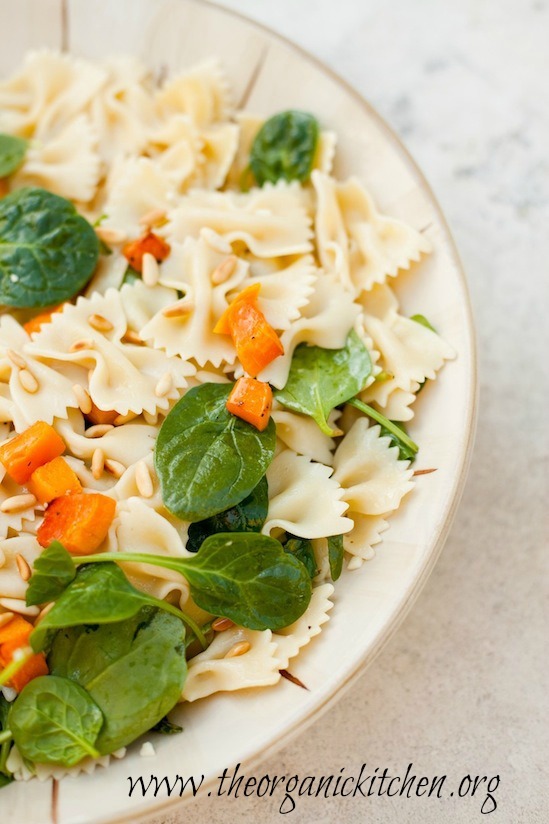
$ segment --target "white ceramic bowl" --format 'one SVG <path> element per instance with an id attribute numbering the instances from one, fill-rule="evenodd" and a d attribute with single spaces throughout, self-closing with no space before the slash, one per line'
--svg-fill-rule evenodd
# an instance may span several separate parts
<path id="1" fill-rule="evenodd" d="M 311 110 L 325 126 L 339 133 L 335 176 L 359 175 L 372 193 L 381 209 L 426 232 L 436 251 L 416 269 L 399 277 L 396 285 L 405 314 L 424 313 L 458 352 L 458 358 L 445 366 L 436 382 L 429 384 L 416 403 L 412 434 L 421 447 L 419 467 L 437 467 L 438 472 L 422 477 L 394 517 L 375 558 L 358 571 L 344 574 L 336 586 L 336 604 L 321 635 L 303 651 L 292 669 L 311 689 L 305 692 L 284 680 L 275 687 L 216 696 L 180 710 L 185 729 L 181 736 L 154 738 L 157 757 L 143 760 L 135 744 L 126 758 L 88 776 L 57 782 L 15 783 L 0 791 L 3 824 L 66 824 L 132 821 L 177 803 L 167 798 L 129 799 L 127 775 L 205 775 L 207 781 L 238 761 L 248 768 L 251 762 L 267 756 L 327 710 L 372 659 L 393 632 L 430 574 L 449 528 L 464 482 L 474 431 L 476 391 L 474 336 L 465 281 L 449 231 L 429 188 L 407 152 L 371 107 L 343 82 L 307 54 L 263 28 L 222 8 L 193 0 L 51 0 L 0 0 L 0 28 L 11 31 L 0 49 L 0 73 L 12 72 L 28 49 L 48 45 L 90 58 L 133 52 L 153 67 L 167 66 L 170 72 L 216 54 L 224 63 L 239 106 L 266 115 L 288 108 Z"/>

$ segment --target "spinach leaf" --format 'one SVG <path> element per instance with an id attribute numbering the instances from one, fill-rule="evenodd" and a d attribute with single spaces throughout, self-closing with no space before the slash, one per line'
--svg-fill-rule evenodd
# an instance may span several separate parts
<path id="1" fill-rule="evenodd" d="M 95 745 L 103 720 L 102 712 L 92 698 L 81 686 L 66 678 L 49 675 L 35 678 L 26 685 L 12 706 L 9 715 L 9 724 L 16 744 L 22 756 L 34 762 L 59 764 L 72 767 L 86 756 L 98 757 L 99 753 Z"/>
<path id="2" fill-rule="evenodd" d="M 0 133 L 0 178 L 6 177 L 16 171 L 23 162 L 27 150 L 28 142 L 22 138 L 2 133 Z"/>
<path id="3" fill-rule="evenodd" d="M 26 594 L 26 606 L 41 604 L 54 600 L 59 597 L 76 576 L 76 567 L 71 556 L 59 542 L 53 541 L 48 547 L 34 562 L 34 571 L 29 583 Z"/>
<path id="4" fill-rule="evenodd" d="M 60 303 L 74 296 L 88 281 L 96 266 L 99 252 L 99 242 L 93 227 L 77 213 L 73 205 L 63 198 L 39 188 L 23 188 L 0 200 L 0 302 L 15 307 L 43 307 Z"/>
<path id="5" fill-rule="evenodd" d="M 35 651 L 47 649 L 55 632 L 59 629 L 86 624 L 103 624 L 116 622 L 134 616 L 145 604 L 160 608 L 175 615 L 189 624 L 196 635 L 205 644 L 201 631 L 191 619 L 170 603 L 155 598 L 133 587 L 117 564 L 109 562 L 104 564 L 87 564 L 79 569 L 74 580 L 58 598 L 53 607 L 34 629 L 30 637 L 31 645 Z"/>
<path id="6" fill-rule="evenodd" d="M 414 461 L 419 448 L 418 445 L 409 438 L 401 423 L 395 423 L 387 418 L 377 410 L 356 398 L 352 398 L 348 403 L 358 409 L 381 425 L 381 435 L 389 435 L 399 448 L 399 459 Z"/>
<path id="7" fill-rule="evenodd" d="M 189 551 L 197 552 L 205 539 L 211 535 L 222 532 L 260 532 L 266 519 L 268 511 L 268 483 L 265 475 L 259 483 L 244 500 L 232 507 L 207 519 L 190 524 L 188 531 L 188 539 L 186 547 Z"/>
<path id="8" fill-rule="evenodd" d="M 421 314 L 414 314 L 410 319 L 416 322 L 434 332 L 437 333 L 436 330 L 427 319 L 426 317 Z"/>
<path id="9" fill-rule="evenodd" d="M 139 272 L 138 272 L 130 266 L 128 266 L 125 272 L 122 283 L 121 285 L 128 284 L 132 285 L 136 282 L 141 280 L 141 276 Z"/>
<path id="10" fill-rule="evenodd" d="M 311 579 L 314 578 L 318 571 L 313 545 L 311 540 L 293 536 L 290 536 L 284 545 L 284 550 L 292 555 L 302 563 Z"/>
<path id="11" fill-rule="evenodd" d="M 171 722 L 167 716 L 166 716 L 151 728 L 152 731 L 162 734 L 167 735 L 179 734 L 183 731 L 183 727 L 180 726 Z"/>
<path id="12" fill-rule="evenodd" d="M 371 360 L 367 349 L 353 329 L 349 334 L 345 348 L 335 350 L 302 344 L 297 347 L 293 355 L 288 380 L 284 388 L 275 393 L 277 400 L 291 410 L 311 416 L 326 435 L 333 435 L 332 431 L 327 422 L 327 417 L 332 409 L 351 398 L 363 389 L 371 371 Z"/>
<path id="13" fill-rule="evenodd" d="M 396 434 L 392 431 L 388 430 L 385 426 L 381 425 L 380 436 L 390 438 L 393 445 L 397 446 L 399 450 L 399 456 L 400 460 L 407 460 L 414 462 L 416 458 L 417 448 L 415 451 L 406 443 L 402 442 Z M 389 421 L 394 427 L 398 427 L 400 433 L 407 435 L 407 430 L 403 422 Z M 423 388 L 425 381 L 417 391 L 416 395 Z"/>
<path id="14" fill-rule="evenodd" d="M 185 655 L 185 629 L 181 620 L 158 609 L 145 607 L 125 621 L 99 626 L 81 626 L 64 630 L 57 634 L 48 661 L 53 674 L 71 679 L 84 688 L 101 710 L 104 717 L 104 724 L 95 743 L 97 750 L 102 754 L 110 753 L 130 743 L 163 719 L 179 699 L 187 671 Z"/>
<path id="15" fill-rule="evenodd" d="M 7 767 L 7 760 L 12 744 L 12 738 L 8 723 L 8 716 L 11 705 L 1 692 L 0 694 L 0 733 L 4 733 L 6 737 L 0 744 L 0 787 L 4 786 L 13 780 L 12 776 Z"/>
<path id="16" fill-rule="evenodd" d="M 169 413 L 160 429 L 155 448 L 155 466 L 161 487 L 163 502 L 172 513 L 186 521 L 199 521 L 221 512 L 242 501 L 257 485 L 273 458 L 276 440 L 275 424 L 272 418 L 263 432 L 229 413 L 226 408 L 226 401 L 232 389 L 231 385 L 207 383 L 188 391 Z"/>
<path id="17" fill-rule="evenodd" d="M 276 114 L 265 122 L 253 141 L 250 157 L 250 167 L 260 187 L 266 182 L 274 183 L 280 179 L 306 181 L 310 177 L 319 137 L 319 124 L 311 114 L 293 109 Z"/>
<path id="18" fill-rule="evenodd" d="M 343 535 L 328 536 L 328 556 L 331 576 L 333 581 L 336 581 L 340 576 L 342 571 L 344 556 Z"/>

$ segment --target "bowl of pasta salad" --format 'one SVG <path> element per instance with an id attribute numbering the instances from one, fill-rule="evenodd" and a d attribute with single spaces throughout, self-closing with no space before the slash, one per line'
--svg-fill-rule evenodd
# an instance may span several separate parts
<path id="1" fill-rule="evenodd" d="M 412 602 L 435 563 L 463 485 L 473 433 L 476 396 L 473 334 L 465 280 L 443 217 L 416 165 L 374 111 L 338 78 L 285 40 L 226 10 L 189 0 L 131 5 L 71 1 L 57 18 L 37 2 L 13 11 L 21 25 L 0 60 L 0 793 L 10 822 L 130 821 L 176 802 L 165 794 L 128 794 L 127 775 L 200 775 L 205 786 L 232 764 L 248 764 L 274 750 L 328 708 L 378 651 Z"/>

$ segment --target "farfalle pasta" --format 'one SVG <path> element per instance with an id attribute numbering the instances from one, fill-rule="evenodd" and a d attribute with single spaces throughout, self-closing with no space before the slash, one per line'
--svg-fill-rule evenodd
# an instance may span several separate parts
<path id="1" fill-rule="evenodd" d="M 178 702 L 184 708 L 215 693 L 274 686 L 284 676 L 299 685 L 299 651 L 324 630 L 348 574 L 372 558 L 404 496 L 411 492 L 417 445 L 399 421 L 413 421 L 415 396 L 455 352 L 422 316 L 407 317 L 398 300 L 398 276 L 432 250 L 424 234 L 379 210 L 361 180 L 332 177 L 338 137 L 318 115 L 291 110 L 268 116 L 235 110 L 230 85 L 218 63 L 211 60 L 160 81 L 137 59 L 118 57 L 97 64 L 42 50 L 28 56 L 22 69 L 0 84 L 0 304 L 0 726 L 10 730 L 10 757 L 0 759 L 0 778 L 60 777 L 93 769 L 123 755 L 127 745 L 158 724 Z M 63 708 L 72 735 L 64 736 L 50 708 L 38 719 L 31 709 L 37 705 Z M 130 713 L 117 702 L 121 682 Z"/>

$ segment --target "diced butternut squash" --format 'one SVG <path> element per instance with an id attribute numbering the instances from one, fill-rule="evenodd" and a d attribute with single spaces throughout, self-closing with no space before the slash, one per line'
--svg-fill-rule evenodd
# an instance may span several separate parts
<path id="1" fill-rule="evenodd" d="M 40 331 L 43 324 L 51 323 L 52 315 L 63 311 L 65 304 L 63 303 L 50 310 L 39 314 L 32 318 L 24 324 L 24 329 L 31 335 Z"/>
<path id="2" fill-rule="evenodd" d="M 76 474 L 65 459 L 60 456 L 35 470 L 27 484 L 28 489 L 40 503 L 46 504 L 63 495 L 82 491 L 82 486 Z"/>
<path id="3" fill-rule="evenodd" d="M 93 402 L 91 412 L 85 414 L 86 419 L 93 424 L 113 424 L 115 420 L 119 415 L 118 411 L 112 410 L 107 411 L 99 409 Z"/>
<path id="4" fill-rule="evenodd" d="M 14 653 L 18 650 L 29 646 L 29 638 L 33 628 L 31 624 L 19 615 L 15 615 L 7 624 L 0 628 L 0 667 L 5 669 L 13 660 Z M 32 654 L 7 684 L 19 693 L 30 680 L 36 677 L 48 674 L 48 669 L 44 653 Z"/>
<path id="5" fill-rule="evenodd" d="M 37 532 L 37 539 L 41 546 L 45 547 L 55 540 L 61 542 L 67 551 L 74 555 L 87 555 L 93 553 L 104 540 L 115 515 L 116 505 L 114 499 L 98 493 L 85 493 L 81 492 L 60 497 L 51 502 L 47 509 L 42 523 Z"/>
<path id="6" fill-rule="evenodd" d="M 65 443 L 52 426 L 42 421 L 38 421 L 22 433 L 0 447 L 0 461 L 4 466 L 6 471 L 15 482 L 21 485 L 25 485 L 36 469 L 60 455 L 65 451 Z"/>
<path id="7" fill-rule="evenodd" d="M 257 304 L 260 288 L 260 284 L 254 284 L 241 292 L 230 305 L 213 328 L 215 333 L 231 335 L 240 361 L 246 372 L 253 377 L 257 376 L 269 363 L 284 353 L 284 348 L 276 332 L 269 324 Z"/>
<path id="8" fill-rule="evenodd" d="M 235 384 L 226 403 L 227 410 L 232 414 L 251 424 L 260 431 L 264 430 L 269 422 L 272 404 L 272 391 L 269 384 L 252 378 L 242 377 Z"/>
<path id="9" fill-rule="evenodd" d="M 143 258 L 146 253 L 150 254 L 159 262 L 163 261 L 169 254 L 171 248 L 169 244 L 156 234 L 149 232 L 143 236 L 126 244 L 123 249 L 123 253 L 131 267 L 137 271 L 142 273 L 143 262 Z"/>

